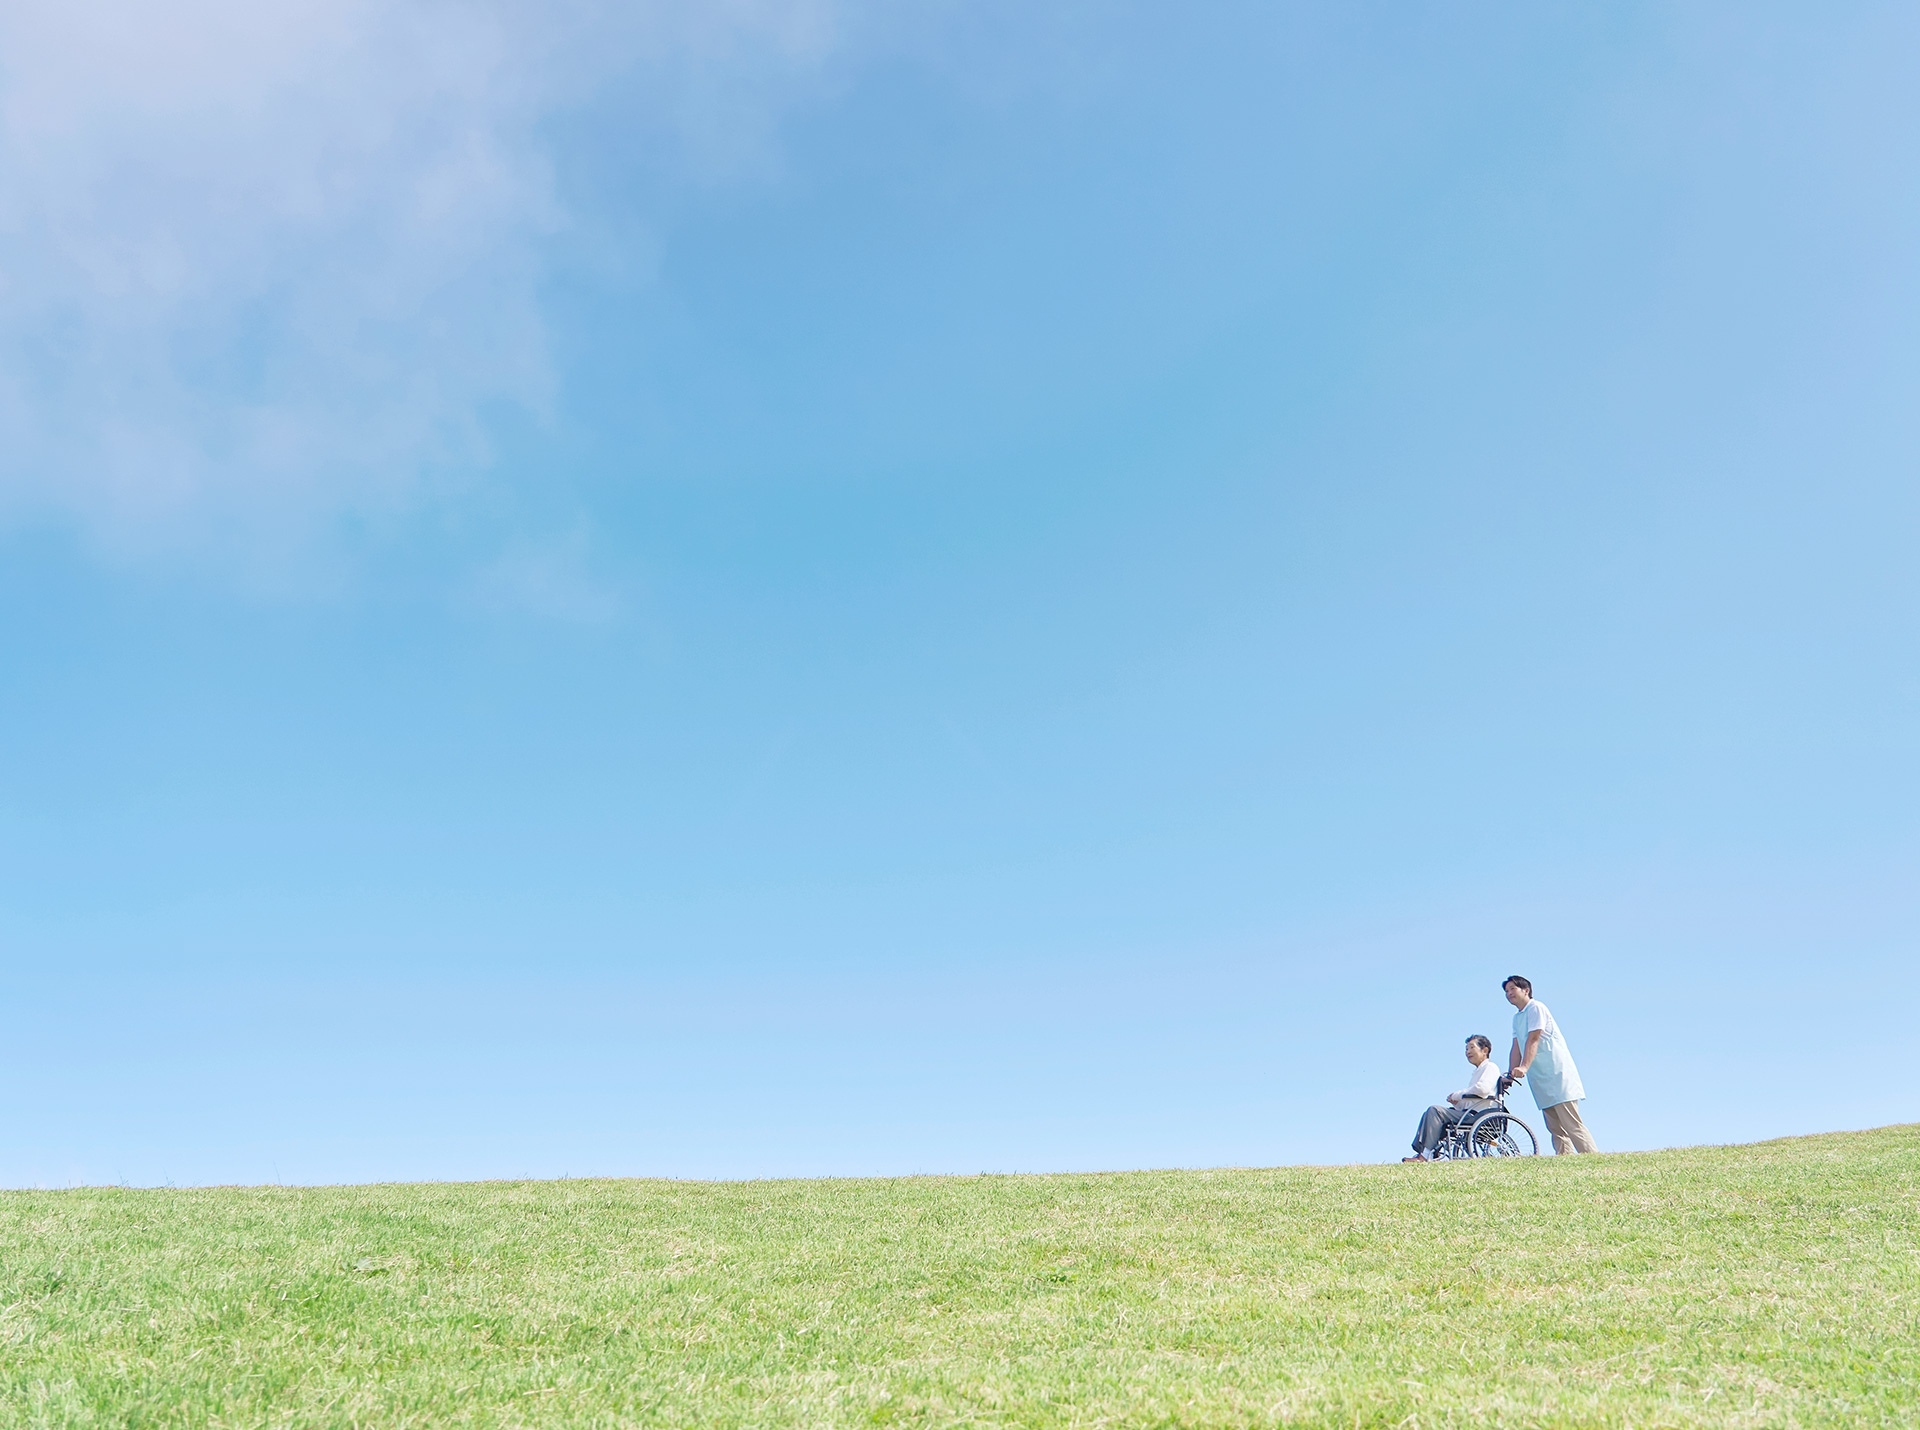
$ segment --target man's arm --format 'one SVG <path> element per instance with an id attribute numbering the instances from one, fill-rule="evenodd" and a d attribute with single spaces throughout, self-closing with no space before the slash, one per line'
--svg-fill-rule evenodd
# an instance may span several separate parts
<path id="1" fill-rule="evenodd" d="M 1519 1056 L 1519 1047 L 1517 1039 L 1514 1046 L 1515 1064 L 1509 1075 L 1517 1079 L 1523 1079 L 1531 1062 L 1536 1055 L 1543 1035 L 1542 1030 L 1534 1030 L 1528 1033 L 1524 1057 Z"/>
<path id="2" fill-rule="evenodd" d="M 1474 1067 L 1474 1074 L 1467 1087 L 1448 1095 L 1448 1102 L 1456 1108 L 1464 1107 L 1469 1099 L 1482 1099 L 1492 1096 L 1494 1092 L 1496 1067 L 1489 1058 Z"/>
<path id="3" fill-rule="evenodd" d="M 1516 1077 L 1521 1066 L 1521 1051 L 1519 1042 L 1517 1038 L 1513 1042 L 1511 1048 L 1508 1067 L 1508 1078 Z"/>

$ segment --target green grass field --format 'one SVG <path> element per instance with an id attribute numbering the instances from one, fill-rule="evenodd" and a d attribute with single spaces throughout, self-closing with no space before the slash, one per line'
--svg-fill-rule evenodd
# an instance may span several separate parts
<path id="1" fill-rule="evenodd" d="M 1663 1426 L 1920 1425 L 1920 1126 L 1728 1148 L 1494 1164 L 730 1183 L 619 1181 L 0 1193 L 0 1414 L 7 1425 L 114 1426 L 986 1426 Z"/>

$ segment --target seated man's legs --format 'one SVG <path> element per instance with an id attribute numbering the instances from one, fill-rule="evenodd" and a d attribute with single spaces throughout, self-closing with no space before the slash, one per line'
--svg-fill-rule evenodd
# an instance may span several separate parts
<path id="1" fill-rule="evenodd" d="M 1425 1111 L 1412 1145 L 1415 1153 L 1421 1156 L 1429 1156 L 1440 1141 L 1445 1128 L 1459 1122 L 1464 1115 L 1463 1110 L 1444 1104 L 1434 1104 Z"/>

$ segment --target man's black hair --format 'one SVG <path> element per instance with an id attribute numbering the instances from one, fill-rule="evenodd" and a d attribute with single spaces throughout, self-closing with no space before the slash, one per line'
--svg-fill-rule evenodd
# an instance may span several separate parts
<path id="1" fill-rule="evenodd" d="M 1491 1055 L 1492 1044 L 1490 1039 L 1484 1035 L 1477 1034 L 1471 1036 L 1466 1040 L 1469 1045 L 1477 1046 Z"/>
<path id="2" fill-rule="evenodd" d="M 1532 986 L 1529 980 L 1519 975 L 1509 975 L 1502 983 L 1503 989 L 1510 985 L 1518 985 L 1531 999 L 1532 993 Z"/>

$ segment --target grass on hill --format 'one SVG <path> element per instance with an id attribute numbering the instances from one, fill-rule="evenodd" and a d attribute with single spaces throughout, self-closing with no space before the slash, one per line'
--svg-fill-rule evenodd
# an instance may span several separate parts
<path id="1" fill-rule="evenodd" d="M 1487 1164 L 723 1183 L 613 1181 L 0 1193 L 0 1424 L 26 1426 L 1381 1426 L 1913 1426 L 1920 1423 L 1920 1126 L 1728 1148 Z"/>

